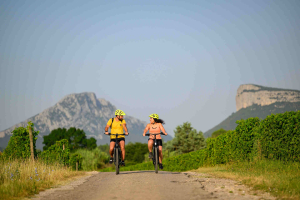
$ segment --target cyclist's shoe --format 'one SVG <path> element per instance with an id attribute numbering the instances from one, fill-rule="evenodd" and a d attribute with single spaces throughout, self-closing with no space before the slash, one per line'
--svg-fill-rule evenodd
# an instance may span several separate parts
<path id="1" fill-rule="evenodd" d="M 162 163 L 159 163 L 159 169 L 163 169 L 163 167 Z"/>
<path id="2" fill-rule="evenodd" d="M 122 161 L 120 162 L 121 166 L 125 166 L 125 161 Z"/>
<path id="3" fill-rule="evenodd" d="M 113 162 L 113 158 L 111 157 L 109 161 L 109 164 L 112 164 Z"/>
<path id="4" fill-rule="evenodd" d="M 151 152 L 149 152 L 149 157 L 150 159 L 153 158 L 153 153 Z"/>

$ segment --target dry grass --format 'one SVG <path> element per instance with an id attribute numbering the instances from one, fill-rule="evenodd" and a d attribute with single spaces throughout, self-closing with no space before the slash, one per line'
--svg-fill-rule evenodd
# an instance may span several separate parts
<path id="1" fill-rule="evenodd" d="M 69 168 L 58 164 L 47 165 L 40 161 L 35 161 L 34 163 L 29 160 L 12 160 L 10 161 L 0 161 L 0 199 L 19 199 L 23 197 L 27 197 L 35 194 L 41 191 L 63 182 L 72 177 L 83 175 L 86 172 L 79 172 L 73 171 Z"/>
<path id="2" fill-rule="evenodd" d="M 239 181 L 258 190 L 261 190 L 269 192 L 273 195 L 281 199 L 300 199 L 300 163 L 294 162 L 286 162 L 276 161 L 262 160 L 255 162 L 246 162 L 230 164 L 214 166 L 215 167 L 202 167 L 197 170 L 195 170 L 196 172 L 207 173 L 217 177 L 230 179 Z"/>

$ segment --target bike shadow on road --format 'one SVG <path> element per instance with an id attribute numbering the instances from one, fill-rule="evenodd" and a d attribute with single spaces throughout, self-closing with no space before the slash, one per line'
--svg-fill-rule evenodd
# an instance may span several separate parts
<path id="1" fill-rule="evenodd" d="M 123 171 L 118 174 L 121 175 L 130 174 L 141 173 L 155 173 L 155 171 L 153 170 L 145 170 L 143 171 Z M 159 171 L 159 173 L 164 174 L 180 174 L 180 172 L 175 172 L 163 171 Z"/>

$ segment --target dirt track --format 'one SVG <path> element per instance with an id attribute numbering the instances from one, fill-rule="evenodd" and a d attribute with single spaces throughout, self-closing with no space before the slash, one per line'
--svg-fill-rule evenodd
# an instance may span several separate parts
<path id="1" fill-rule="evenodd" d="M 239 193 L 232 189 L 233 193 L 231 193 L 224 189 L 220 189 L 217 185 L 229 186 L 225 179 L 216 179 L 210 182 L 209 178 L 198 176 L 194 173 L 180 173 L 159 171 L 158 175 L 151 171 L 131 171 L 129 172 L 120 172 L 119 176 L 114 173 L 108 173 L 89 172 L 89 176 L 78 179 L 64 186 L 44 191 L 34 197 L 33 200 L 76 200 L 121 199 L 176 199 L 174 200 L 190 199 L 261 199 L 263 196 L 252 195 L 243 193 Z M 273 199 L 272 197 L 264 195 L 263 199 Z M 239 186 L 238 192 L 242 188 L 246 186 Z M 231 181 L 234 187 L 235 183 Z"/>

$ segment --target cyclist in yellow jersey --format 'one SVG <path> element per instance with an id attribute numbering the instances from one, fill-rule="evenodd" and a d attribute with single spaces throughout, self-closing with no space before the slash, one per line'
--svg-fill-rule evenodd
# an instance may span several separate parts
<path id="1" fill-rule="evenodd" d="M 115 144 L 116 140 L 116 136 L 113 134 L 123 134 L 123 128 L 125 131 L 125 135 L 128 135 L 128 132 L 125 119 L 123 119 L 123 116 L 126 115 L 122 110 L 116 110 L 115 112 L 115 116 L 114 120 L 110 119 L 107 123 L 106 127 L 105 128 L 105 134 L 109 135 L 108 130 L 108 128 L 111 127 L 110 146 L 109 152 L 111 157 L 109 163 L 112 164 L 113 162 L 113 151 Z M 118 139 L 121 150 L 122 157 L 121 166 L 125 166 L 125 136 L 123 135 L 118 136 L 119 139 Z"/>
<path id="2" fill-rule="evenodd" d="M 159 133 L 163 132 L 166 136 L 167 134 L 162 124 L 166 124 L 165 123 L 161 118 L 160 120 L 158 114 L 152 114 L 148 117 L 150 117 L 150 124 L 147 124 L 146 129 L 145 127 L 143 135 L 144 137 L 148 130 L 150 135 L 148 141 L 149 158 L 153 158 L 153 154 L 152 151 L 154 140 L 154 136 L 150 134 L 153 133 Z M 159 168 L 162 169 L 163 169 L 162 161 L 163 157 L 162 152 L 162 143 L 161 136 L 159 135 L 156 136 L 159 149 Z"/>

